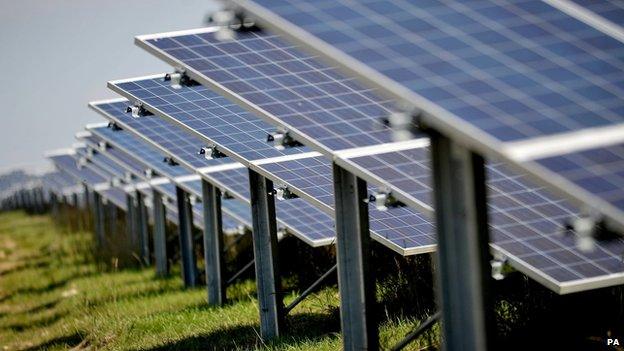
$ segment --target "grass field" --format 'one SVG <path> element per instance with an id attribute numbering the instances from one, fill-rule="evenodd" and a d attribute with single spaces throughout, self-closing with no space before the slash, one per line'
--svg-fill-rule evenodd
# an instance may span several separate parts
<path id="1" fill-rule="evenodd" d="M 228 295 L 233 302 L 219 308 L 206 307 L 204 289 L 183 289 L 179 275 L 175 274 L 168 278 L 157 278 L 151 268 L 139 270 L 103 271 L 94 264 L 90 252 L 92 234 L 84 232 L 69 233 L 56 225 L 49 216 L 29 216 L 20 212 L 0 214 L 0 346 L 4 350 L 66 349 L 145 350 L 177 349 L 182 350 L 333 350 L 340 349 L 338 296 L 336 288 L 327 288 L 313 295 L 296 308 L 286 320 L 288 333 L 267 346 L 258 339 L 258 314 L 255 296 L 255 283 L 251 280 L 243 281 L 228 288 Z M 381 345 L 388 346 L 398 341 L 418 323 L 413 320 L 404 318 L 390 318 L 380 326 Z M 423 350 L 430 339 L 425 339 L 411 345 L 408 350 Z M 294 298 L 292 294 L 286 297 L 286 302 Z"/>

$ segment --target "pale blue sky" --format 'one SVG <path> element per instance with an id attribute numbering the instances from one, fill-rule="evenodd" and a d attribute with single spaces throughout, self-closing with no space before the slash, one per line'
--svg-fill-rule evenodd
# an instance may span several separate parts
<path id="1" fill-rule="evenodd" d="M 216 4 L 209 0 L 17 0 L 0 0 L 0 107 L 2 124 L 0 128 L 0 173 L 13 168 L 41 169 L 47 165 L 42 155 L 45 150 L 68 147 L 75 142 L 74 134 L 87 123 L 101 120 L 98 116 L 86 107 L 89 101 L 116 96 L 105 87 L 108 80 L 165 72 L 171 70 L 168 66 L 133 44 L 135 35 L 201 27 L 205 15 L 216 8 Z"/>

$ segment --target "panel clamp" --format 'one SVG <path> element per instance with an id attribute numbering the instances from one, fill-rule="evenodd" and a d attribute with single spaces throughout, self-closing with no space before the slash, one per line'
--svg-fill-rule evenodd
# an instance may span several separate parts
<path id="1" fill-rule="evenodd" d="M 107 126 L 110 129 L 114 131 L 119 131 L 123 129 L 117 124 L 118 123 L 113 122 L 109 122 Z"/>
<path id="2" fill-rule="evenodd" d="M 393 141 L 404 141 L 412 139 L 418 134 L 419 129 L 423 129 L 421 125 L 421 114 L 420 112 L 405 108 L 391 113 L 382 121 L 385 125 L 391 128 L 392 132 Z"/>
<path id="3" fill-rule="evenodd" d="M 151 179 L 154 175 L 154 171 L 153 170 L 148 168 L 144 170 L 144 174 L 147 179 Z"/>
<path id="4" fill-rule="evenodd" d="M 106 141 L 99 141 L 98 144 L 98 149 L 101 151 L 106 151 L 106 150 L 108 147 L 108 145 Z"/>
<path id="5" fill-rule="evenodd" d="M 366 202 L 375 204 L 376 209 L 380 211 L 386 211 L 390 208 L 404 207 L 406 205 L 395 198 L 392 193 L 390 189 L 382 189 L 368 196 L 370 197 L 364 201 Z"/>
<path id="6" fill-rule="evenodd" d="M 493 279 L 498 280 L 502 280 L 506 277 L 507 273 L 506 269 L 507 267 L 507 257 L 500 253 L 496 253 L 490 262 L 491 268 L 491 275 Z"/>
<path id="7" fill-rule="evenodd" d="M 280 185 L 273 189 L 271 192 L 279 201 L 282 201 L 290 199 L 298 198 L 298 196 L 292 192 L 291 191 L 286 185 Z"/>
<path id="8" fill-rule="evenodd" d="M 167 156 L 163 158 L 163 162 L 167 163 L 170 166 L 178 166 L 179 164 L 173 157 Z"/>
<path id="9" fill-rule="evenodd" d="M 131 105 L 126 108 L 126 113 L 131 113 L 132 118 L 137 118 L 145 116 L 152 115 L 152 113 L 145 109 L 142 102 L 135 102 L 132 107 Z"/>
<path id="10" fill-rule="evenodd" d="M 174 72 L 166 74 L 163 78 L 164 81 L 170 81 L 170 86 L 174 89 L 181 89 L 181 87 L 198 85 L 198 83 L 189 77 L 185 70 L 181 68 L 176 68 Z"/>
<path id="11" fill-rule="evenodd" d="M 207 24 L 214 26 L 218 26 L 219 28 L 215 34 L 215 38 L 221 41 L 225 41 L 234 40 L 236 37 L 236 32 L 246 32 L 259 31 L 260 29 L 253 18 L 247 13 L 239 9 L 227 8 L 215 12 L 209 15 L 206 19 Z"/>
<path id="12" fill-rule="evenodd" d="M 202 147 L 198 152 L 199 155 L 204 155 L 205 159 L 211 160 L 219 158 L 227 157 L 227 155 L 226 155 L 220 151 L 216 145 L 209 145 L 211 146 Z"/>
<path id="13" fill-rule="evenodd" d="M 267 135 L 267 143 L 273 143 L 274 147 L 279 150 L 283 150 L 287 148 L 304 146 L 300 142 L 296 140 L 291 136 L 289 132 L 283 129 L 279 129 L 275 132 Z"/>

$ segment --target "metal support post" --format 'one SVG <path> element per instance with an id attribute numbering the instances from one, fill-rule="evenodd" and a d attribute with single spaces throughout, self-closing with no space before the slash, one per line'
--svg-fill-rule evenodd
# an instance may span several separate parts
<path id="1" fill-rule="evenodd" d="M 224 303 L 226 299 L 225 268 L 222 255 L 223 245 L 222 215 L 221 210 L 221 195 L 219 190 L 213 185 L 202 179 L 202 194 L 204 221 L 204 254 L 208 301 L 208 305 L 220 305 Z"/>
<path id="2" fill-rule="evenodd" d="M 134 198 L 128 193 L 126 196 L 127 211 L 126 214 L 126 227 L 127 235 L 130 245 L 132 251 L 135 252 L 139 245 L 138 242 L 138 235 L 136 225 L 136 207 L 134 202 Z"/>
<path id="3" fill-rule="evenodd" d="M 100 194 L 94 191 L 93 194 L 94 225 L 97 243 L 97 248 L 102 248 L 105 242 L 105 215 L 104 206 L 102 202 L 102 198 Z"/>
<path id="4" fill-rule="evenodd" d="M 336 229 L 337 233 L 336 248 L 340 302 L 341 324 L 344 350 L 375 350 L 379 349 L 378 328 L 375 313 L 375 281 L 369 266 L 370 252 L 369 244 L 370 240 L 368 211 L 366 182 L 337 165 L 333 163 L 333 172 L 336 214 Z"/>
<path id="5" fill-rule="evenodd" d="M 442 314 L 443 343 L 446 350 L 487 350 L 491 340 L 493 320 L 493 310 L 489 300 L 489 281 L 490 275 L 485 176 L 484 161 L 482 157 L 440 135 L 432 135 L 432 156 L 438 244 L 439 289 Z"/>
<path id="6" fill-rule="evenodd" d="M 253 229 L 252 231 L 254 251 L 257 291 L 260 314 L 260 334 L 262 339 L 266 341 L 278 337 L 283 317 L 283 306 L 278 261 L 278 246 L 274 196 L 272 195 L 273 186 L 272 182 L 250 169 L 249 174 Z"/>
<path id="7" fill-rule="evenodd" d="M 181 260 L 183 280 L 186 287 L 196 287 L 198 274 L 193 242 L 193 229 L 192 210 L 188 194 L 183 189 L 176 187 L 178 213 L 179 219 L 179 238 L 181 254 Z"/>
<path id="8" fill-rule="evenodd" d="M 138 191 L 137 190 L 136 195 L 137 202 L 136 217 L 137 228 L 139 236 L 140 253 L 142 261 L 142 263 L 148 266 L 150 265 L 150 248 L 149 237 L 148 218 L 147 209 L 145 205 L 145 199 L 143 194 Z"/>
<path id="9" fill-rule="evenodd" d="M 163 276 L 169 273 L 169 264 L 167 254 L 166 229 L 166 209 L 163 203 L 162 193 L 154 189 L 153 192 L 154 230 L 154 252 L 156 272 L 159 276 Z"/>
<path id="10" fill-rule="evenodd" d="M 108 201 L 107 204 L 107 212 L 108 212 L 107 216 L 108 216 L 107 220 L 109 229 L 109 233 L 110 237 L 114 237 L 117 233 L 117 229 L 118 211 L 117 207 L 110 201 Z"/>

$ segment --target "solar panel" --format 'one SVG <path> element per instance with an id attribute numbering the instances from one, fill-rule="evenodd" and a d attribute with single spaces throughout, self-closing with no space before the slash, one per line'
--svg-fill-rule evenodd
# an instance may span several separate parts
<path id="1" fill-rule="evenodd" d="M 363 2 L 290 0 L 279 2 L 268 0 L 250 1 L 234 0 L 256 15 L 263 24 L 289 37 L 363 80 L 418 111 L 422 123 L 428 124 L 486 154 L 513 161 L 538 179 L 578 202 L 586 204 L 624 227 L 624 209 L 569 182 L 557 181 L 525 164 L 526 158 L 519 157 L 518 150 L 528 145 L 541 149 L 577 143 L 579 135 L 592 139 L 583 148 L 599 147 L 622 142 L 624 125 L 624 43 L 612 36 L 615 32 L 592 26 L 545 2 L 535 0 L 450 2 L 368 1 Z M 139 38 L 152 52 L 156 44 Z M 186 60 L 195 58 L 191 52 Z M 174 50 L 169 55 L 180 55 Z"/>
<path id="2" fill-rule="evenodd" d="M 119 188 L 114 187 L 104 190 L 98 191 L 104 198 L 111 202 L 117 207 L 123 210 L 123 211 L 127 211 L 126 193 Z"/>
<path id="3" fill-rule="evenodd" d="M 381 122 L 390 112 L 390 102 L 376 95 L 371 89 L 364 88 L 357 84 L 354 79 L 339 74 L 336 70 L 321 63 L 312 56 L 302 53 L 275 35 L 254 32 L 242 33 L 236 41 L 223 42 L 215 39 L 213 28 L 198 30 L 194 33 L 175 37 L 161 38 L 145 41 L 163 50 L 169 62 L 195 69 L 198 76 L 207 79 L 238 96 L 248 106 L 259 112 L 267 118 L 287 127 L 299 137 L 313 143 L 321 152 L 390 142 L 391 134 L 389 128 Z M 119 89 L 130 90 L 139 99 L 171 94 L 181 95 L 165 83 L 157 81 L 148 83 L 144 81 L 128 88 L 129 83 L 119 83 Z M 209 90 L 202 87 L 191 87 L 185 90 L 202 93 Z M 180 49 L 194 53 L 190 56 L 175 55 Z M 206 99 L 191 100 L 196 105 L 201 105 Z M 156 100 L 155 104 L 166 108 L 162 100 Z"/>
<path id="4" fill-rule="evenodd" d="M 129 171 L 133 174 L 142 179 L 146 179 L 146 171 L 151 168 L 145 163 L 128 153 L 113 147 L 107 147 L 105 151 L 107 155 L 108 155 L 122 167 Z M 79 138 L 86 143 L 86 145 L 95 149 L 101 149 L 100 145 L 104 142 L 104 139 L 96 135 L 91 135 L 88 137 Z M 157 177 L 157 174 L 153 175 Z"/>
<path id="5" fill-rule="evenodd" d="M 156 172 L 170 178 L 174 178 L 180 176 L 187 175 L 188 171 L 181 167 L 168 165 L 164 160 L 167 155 L 163 155 L 161 151 L 147 144 L 138 138 L 126 131 L 120 130 L 114 130 L 105 126 L 93 126 L 88 128 L 89 131 L 103 139 L 114 148 L 122 149 L 127 153 L 132 155 L 147 165 Z"/>
<path id="6" fill-rule="evenodd" d="M 162 75 L 151 79 L 122 81 L 111 82 L 110 87 L 125 97 L 131 100 L 140 100 L 150 110 L 161 116 L 165 115 L 184 129 L 192 132 L 205 142 L 218 144 L 226 154 L 240 162 L 244 163 L 248 160 L 262 159 L 294 154 L 309 151 L 304 148 L 291 148 L 284 150 L 278 150 L 266 141 L 268 134 L 274 132 L 275 128 L 221 96 L 198 85 L 191 87 L 179 94 L 162 81 Z"/>
<path id="7" fill-rule="evenodd" d="M 193 110 L 186 102 L 186 96 L 190 95 L 190 90 L 171 88 L 159 78 L 140 79 L 120 81 L 111 83 L 112 87 L 121 94 L 131 99 L 139 99 L 146 109 L 164 118 L 177 120 L 184 125 L 185 129 L 221 147 L 220 141 L 224 132 L 207 129 L 202 132 L 184 123 L 196 123 L 187 121 L 191 116 L 207 125 L 211 125 L 213 116 L 204 115 L 197 109 Z M 239 140 L 225 139 L 229 146 L 222 149 L 224 153 L 251 167 L 256 171 L 275 181 L 275 186 L 279 186 L 280 178 L 268 171 L 276 164 L 289 159 L 301 159 L 319 155 L 314 153 L 301 153 L 288 156 L 284 155 L 277 156 L 273 153 L 264 153 L 275 157 L 260 160 L 246 159 L 241 155 L 254 155 L 256 151 L 250 148 L 256 145 L 267 148 L 266 135 L 258 133 L 255 140 L 249 139 Z M 289 183 L 293 190 L 333 217 L 333 208 L 314 196 L 317 193 L 333 194 L 333 183 L 329 181 L 315 187 L 315 192 L 308 193 L 297 187 L 294 182 Z M 230 170 L 222 174 L 230 173 L 223 181 L 229 182 L 238 178 L 238 188 L 230 187 L 236 193 L 248 196 L 248 183 L 246 171 L 236 170 Z M 418 253 L 432 250 L 433 242 L 428 242 L 426 247 L 414 247 L 410 246 L 400 247 L 393 241 L 389 242 L 385 236 L 373 233 L 373 237 L 377 238 L 383 243 L 388 245 L 402 254 Z M 412 227 L 417 228 L 430 223 L 421 216 L 412 211 L 413 215 Z M 145 99 L 151 99 L 144 93 L 159 101 L 165 101 L 167 107 L 160 110 Z M 403 236 L 401 242 L 410 245 L 423 240 L 407 240 L 408 236 Z M 195 91 L 196 95 L 215 94 L 204 88 Z M 304 178 L 308 175 L 302 171 L 291 175 L 297 178 Z M 160 87 L 153 91 L 146 93 L 144 87 L 156 86 Z M 419 230 L 414 230 L 411 234 L 415 236 L 423 235 Z M 207 101 L 202 106 L 213 106 L 211 101 Z M 231 150 L 237 150 L 236 154 L 230 154 Z M 189 88 L 195 88 L 200 86 L 190 86 Z M 142 92 L 134 96 L 134 92 Z M 327 176 L 332 173 L 329 169 Z M 403 212 L 401 216 L 407 216 Z M 427 233 L 429 239 L 431 233 Z M 252 117 L 248 117 L 250 122 Z"/>
<path id="8" fill-rule="evenodd" d="M 282 218 L 292 227 L 296 228 L 301 232 L 307 234 L 302 239 L 312 246 L 319 246 L 331 244 L 334 242 L 335 233 L 333 217 L 314 206 L 307 201 L 302 199 L 289 199 L 284 201 L 276 201 L 276 210 L 278 221 Z M 248 172 L 247 168 L 239 167 L 205 174 L 217 185 L 228 190 L 229 195 L 236 197 L 245 201 L 249 201 L 249 185 Z"/>
<path id="9" fill-rule="evenodd" d="M 47 157 L 55 164 L 56 168 L 65 172 L 81 182 L 83 182 L 92 187 L 96 184 L 106 182 L 105 178 L 93 171 L 85 168 L 79 169 L 74 154 L 59 154 Z"/>
<path id="10" fill-rule="evenodd" d="M 566 228 L 578 215 L 578 211 L 569 202 L 553 196 L 542 187 L 534 186 L 526 177 L 512 173 L 502 164 L 489 164 L 487 168 L 488 202 L 492 241 L 491 247 L 496 251 L 504 252 L 514 266 L 518 269 L 556 291 L 563 293 L 603 286 L 620 284 L 624 275 L 624 265 L 621 258 L 624 253 L 624 241 L 620 239 L 606 242 L 598 242 L 596 250 L 590 254 L 585 253 L 576 247 L 577 242 L 573 235 L 564 235 Z M 352 161 L 366 167 L 373 173 L 384 177 L 392 185 L 392 189 L 402 189 L 423 202 L 431 204 L 430 154 L 427 148 L 352 158 Z"/>
<path id="11" fill-rule="evenodd" d="M 554 173 L 553 176 L 560 176 L 572 182 L 578 186 L 602 198 L 620 208 L 624 208 L 624 193 L 621 191 L 624 186 L 624 144 L 619 144 L 606 147 L 590 149 L 557 156 L 548 157 L 534 161 L 549 171 Z"/>
<path id="12" fill-rule="evenodd" d="M 199 154 L 200 149 L 205 146 L 205 142 L 198 138 L 185 132 L 175 125 L 155 116 L 145 116 L 138 118 L 133 118 L 127 108 L 133 105 L 125 99 L 110 100 L 90 103 L 89 106 L 106 118 L 114 122 L 119 123 L 122 128 L 130 131 L 169 153 L 173 157 L 178 161 L 186 163 L 191 168 L 199 168 L 218 164 L 231 162 L 231 160 L 224 158 L 218 158 L 210 160 Z"/>
<path id="13" fill-rule="evenodd" d="M 76 154 L 80 157 L 78 162 L 84 162 L 94 166 L 92 169 L 99 174 L 108 179 L 116 178 L 120 180 L 128 180 L 127 175 L 128 174 L 127 170 L 111 159 L 106 156 L 95 151 L 87 151 L 87 149 L 79 149 Z"/>
<path id="14" fill-rule="evenodd" d="M 209 160 L 202 156 L 198 156 L 196 152 L 202 144 L 200 140 L 159 118 L 147 116 L 139 118 L 132 118 L 126 112 L 127 102 L 120 101 L 91 103 L 91 105 L 95 110 L 124 127 L 128 126 L 129 131 L 149 142 L 187 166 L 193 172 L 213 166 L 226 165 L 238 166 L 228 158 L 222 158 L 215 160 Z M 277 218 L 280 225 L 287 228 L 294 234 L 312 246 L 318 246 L 332 244 L 334 235 L 333 226 L 333 219 L 303 201 L 296 201 L 292 203 L 281 202 L 276 205 Z M 220 172 L 212 172 L 204 177 L 213 183 L 220 185 L 220 188 L 235 195 L 241 200 L 248 204 L 249 198 L 247 169 L 240 165 L 239 170 L 242 174 L 237 174 L 233 183 L 231 179 L 220 182 L 214 179 L 221 177 Z M 187 191 L 198 197 L 202 196 L 201 181 L 190 181 L 179 184 Z M 232 183 L 236 188 L 231 188 Z M 249 209 L 247 204 L 247 213 Z"/>

